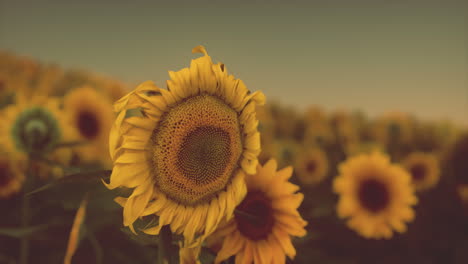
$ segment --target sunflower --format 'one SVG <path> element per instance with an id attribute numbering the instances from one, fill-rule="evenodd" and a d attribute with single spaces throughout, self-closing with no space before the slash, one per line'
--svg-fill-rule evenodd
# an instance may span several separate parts
<path id="1" fill-rule="evenodd" d="M 171 80 L 167 81 L 168 89 L 161 89 L 149 81 L 142 84 L 133 91 L 115 103 L 115 110 L 119 113 L 110 133 L 110 152 L 114 165 L 108 188 L 115 188 L 121 186 L 135 188 L 129 198 L 116 199 L 124 208 L 124 225 L 133 229 L 133 223 L 140 216 L 155 214 L 159 217 L 158 225 L 142 230 L 148 234 L 157 235 L 163 225 L 170 225 L 171 232 L 184 235 L 184 247 L 191 247 L 200 244 L 204 236 L 213 232 L 223 217 L 231 218 L 235 207 L 241 202 L 246 192 L 244 177 L 245 173 L 254 174 L 258 163 L 257 157 L 260 152 L 260 135 L 258 131 L 255 111 L 256 105 L 264 103 L 265 98 L 262 92 L 250 92 L 241 81 L 228 74 L 224 63 L 213 64 L 210 57 L 202 46 L 198 46 L 192 51 L 204 53 L 203 57 L 192 60 L 190 68 L 185 68 L 177 72 L 169 72 Z"/>
<path id="2" fill-rule="evenodd" d="M 3 152 L 0 156 L 0 199 L 6 198 L 20 190 L 24 181 L 24 175 L 22 167 L 22 160 L 13 159 Z"/>
<path id="3" fill-rule="evenodd" d="M 111 102 L 94 89 L 88 86 L 84 86 L 79 88 L 74 89 L 64 97 L 64 106 L 71 119 L 72 125 L 78 133 L 78 137 L 86 143 L 76 148 L 78 154 L 81 160 L 88 161 L 100 161 L 106 164 L 111 163 L 108 154 L 108 138 L 110 129 L 115 118 L 112 108 Z"/>
<path id="4" fill-rule="evenodd" d="M 0 145 L 4 146 L 4 151 L 13 159 L 25 160 L 27 156 L 32 157 L 29 162 L 38 177 L 45 179 L 51 175 L 55 177 L 62 176 L 58 172 L 61 166 L 66 166 L 70 160 L 71 156 L 68 149 L 64 148 L 55 148 L 61 143 L 70 141 L 73 137 L 74 133 L 70 126 L 69 118 L 59 107 L 60 103 L 59 99 L 37 96 L 28 100 L 19 93 L 17 103 L 9 106 L 2 110 L 1 115 L 5 118 L 4 122 L 0 125 Z M 49 161 L 44 163 L 43 158 Z M 24 171 L 25 165 L 20 168 Z M 52 166 L 55 162 L 58 166 Z"/>
<path id="5" fill-rule="evenodd" d="M 405 222 L 412 221 L 414 217 L 414 212 L 411 206 L 417 203 L 411 183 L 411 177 L 404 169 L 396 165 L 392 165 L 387 156 L 378 152 L 370 154 L 363 154 L 350 158 L 339 166 L 339 171 L 340 175 L 335 178 L 333 185 L 334 192 L 339 195 L 339 199 L 337 207 L 337 212 L 340 218 L 348 218 L 347 225 L 364 237 L 377 239 L 384 238 L 391 238 L 394 230 L 401 233 L 406 232 L 406 227 Z"/>
<path id="6" fill-rule="evenodd" d="M 271 157 L 276 157 L 278 160 L 279 166 L 282 167 L 286 166 L 288 164 L 294 164 L 300 149 L 300 145 L 294 141 L 289 139 L 285 139 L 283 140 L 278 140 L 274 142 L 273 150 L 277 153 Z"/>
<path id="7" fill-rule="evenodd" d="M 10 105 L 4 109 L 1 114 L 4 119 L 0 127 L 0 142 L 5 148 L 6 152 L 10 153 L 16 156 L 23 156 L 29 154 L 39 155 L 43 156 L 49 154 L 54 151 L 57 144 L 61 143 L 73 134 L 69 127 L 69 123 L 66 115 L 61 111 L 59 106 L 60 102 L 57 98 L 35 97 L 29 100 L 25 99 L 23 96 L 19 95 L 16 105 Z"/>
<path id="8" fill-rule="evenodd" d="M 316 184 L 322 181 L 328 174 L 328 160 L 325 152 L 319 148 L 309 148 L 300 153 L 296 159 L 296 174 L 300 182 L 305 185 L 311 185 Z"/>
<path id="9" fill-rule="evenodd" d="M 335 137 L 331 128 L 329 125 L 323 122 L 324 123 L 307 123 L 305 128 L 304 135 L 304 143 L 307 145 L 311 145 L 328 146 L 334 143 L 335 141 Z"/>
<path id="10" fill-rule="evenodd" d="M 305 227 L 307 223 L 302 218 L 297 210 L 303 199 L 303 193 L 296 193 L 300 187 L 287 181 L 292 176 L 292 167 L 287 167 L 277 172 L 277 162 L 272 159 L 263 166 L 258 166 L 257 173 L 246 178 L 247 188 L 247 194 L 241 204 L 237 206 L 234 218 L 226 222 L 206 240 L 211 247 L 221 243 L 221 246 L 214 263 L 219 263 L 236 254 L 236 263 L 286 263 L 286 256 L 293 259 L 296 253 L 295 249 L 291 242 L 291 236 L 303 237 L 306 233 Z"/>
<path id="11" fill-rule="evenodd" d="M 413 185 L 416 191 L 420 191 L 430 189 L 438 183 L 440 175 L 440 172 L 438 160 L 433 154 L 418 152 L 413 152 L 404 159 L 402 163 L 403 165 L 411 175 Z"/>
<path id="12" fill-rule="evenodd" d="M 399 112 L 390 112 L 383 115 L 376 120 L 372 128 L 372 135 L 375 140 L 386 146 L 396 143 L 403 144 L 408 144 L 412 142 L 414 135 L 414 128 L 413 123 L 411 117 L 407 114 Z"/>

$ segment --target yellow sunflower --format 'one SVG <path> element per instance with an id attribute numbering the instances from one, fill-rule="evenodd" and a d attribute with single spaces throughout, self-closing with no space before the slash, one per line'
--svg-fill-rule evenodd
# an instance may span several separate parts
<path id="1" fill-rule="evenodd" d="M 262 92 L 250 92 L 242 81 L 228 74 L 223 63 L 214 64 L 203 47 L 199 46 L 192 51 L 204 53 L 203 57 L 192 60 L 190 68 L 185 68 L 177 72 L 169 72 L 171 80 L 167 81 L 168 89 L 161 89 L 149 81 L 142 84 L 133 91 L 115 103 L 115 110 L 119 113 L 110 134 L 110 151 L 114 166 L 108 187 L 112 189 L 121 186 L 135 188 L 129 198 L 116 199 L 124 208 L 124 225 L 133 229 L 132 225 L 138 217 L 155 214 L 160 217 L 157 226 L 142 230 L 148 234 L 158 235 L 162 226 L 169 225 L 173 233 L 183 234 L 185 247 L 199 245 L 204 236 L 213 232 L 223 217 L 231 219 L 235 206 L 241 202 L 246 192 L 244 177 L 245 173 L 254 174 L 258 163 L 257 157 L 260 152 L 260 135 L 257 130 L 256 105 L 264 103 L 265 98 Z"/>
<path id="2" fill-rule="evenodd" d="M 324 123 L 307 123 L 305 128 L 304 135 L 304 143 L 307 145 L 313 145 L 328 146 L 335 142 L 335 137 L 331 128 L 328 124 L 323 122 Z"/>
<path id="3" fill-rule="evenodd" d="M 214 233 L 208 239 L 208 245 L 222 244 L 215 260 L 217 264 L 235 254 L 236 263 L 286 263 L 286 256 L 293 259 L 297 253 L 291 242 L 291 236 L 301 237 L 307 234 L 304 228 L 308 223 L 302 218 L 297 210 L 303 199 L 303 193 L 297 193 L 299 187 L 287 181 L 292 175 L 292 167 L 287 167 L 277 172 L 277 162 L 272 159 L 263 166 L 258 166 L 257 173 L 246 178 L 247 188 L 247 194 L 241 204 L 237 206 L 234 218 L 226 222 Z"/>
<path id="4" fill-rule="evenodd" d="M 376 120 L 373 125 L 372 130 L 372 135 L 375 140 L 381 143 L 386 146 L 393 143 L 408 144 L 412 142 L 414 134 L 414 128 L 413 123 L 410 116 L 407 114 L 399 112 L 390 112 L 383 115 Z"/>
<path id="5" fill-rule="evenodd" d="M 73 126 L 77 132 L 79 139 L 86 143 L 75 148 L 81 160 L 86 161 L 100 161 L 107 165 L 110 161 L 108 154 L 108 138 L 115 116 L 113 112 L 112 103 L 104 96 L 94 89 L 88 86 L 84 86 L 79 88 L 74 89 L 64 97 L 64 105 L 65 109 L 69 115 Z"/>
<path id="6" fill-rule="evenodd" d="M 51 153 L 57 144 L 67 140 L 73 133 L 70 128 L 67 116 L 60 108 L 60 102 L 57 98 L 35 97 L 29 100 L 19 94 L 17 104 L 11 105 L 2 110 L 1 115 L 4 119 L 0 125 L 0 144 L 5 147 L 6 152 L 19 156 L 30 154 L 38 154 L 42 155 Z"/>
<path id="7" fill-rule="evenodd" d="M 433 187 L 438 183 L 440 176 L 440 172 L 438 160 L 435 155 L 427 153 L 418 152 L 414 152 L 409 155 L 403 160 L 402 164 L 407 170 L 410 174 L 412 179 L 412 183 L 416 191 L 420 191 L 429 189 Z"/>
<path id="8" fill-rule="evenodd" d="M 19 191 L 21 188 L 25 178 L 23 171 L 25 170 L 22 168 L 24 165 L 22 160 L 16 160 L 4 153 L 0 154 L 0 199 L 6 198 Z"/>
<path id="9" fill-rule="evenodd" d="M 300 182 L 305 185 L 311 185 L 316 184 L 320 182 L 325 179 L 328 174 L 328 160 L 327 156 L 325 152 L 319 148 L 308 148 L 299 154 L 295 161 L 296 174 Z"/>
<path id="10" fill-rule="evenodd" d="M 392 165 L 387 156 L 378 152 L 370 154 L 363 154 L 350 158 L 345 162 L 339 165 L 339 171 L 340 175 L 335 178 L 333 186 L 334 191 L 339 195 L 339 199 L 337 207 L 337 212 L 340 218 L 348 218 L 347 225 L 364 237 L 377 239 L 384 238 L 391 238 L 394 230 L 401 233 L 406 232 L 406 227 L 405 222 L 412 221 L 414 217 L 414 211 L 411 206 L 417 203 L 411 183 L 411 177 L 404 169 L 396 165 Z"/>
<path id="11" fill-rule="evenodd" d="M 4 151 L 13 158 L 22 160 L 29 156 L 33 158 L 30 162 L 37 176 L 44 179 L 50 176 L 50 171 L 54 172 L 54 176 L 60 176 L 56 173 L 59 168 L 55 168 L 41 159 L 46 159 L 50 161 L 58 163 L 62 166 L 67 165 L 71 157 L 68 150 L 64 148 L 55 148 L 58 144 L 70 141 L 74 134 L 67 116 L 59 107 L 60 103 L 59 99 L 55 98 L 41 97 L 34 97 L 28 100 L 19 93 L 17 103 L 9 106 L 2 110 L 0 115 L 5 118 L 0 125 L 0 144 L 4 147 Z"/>

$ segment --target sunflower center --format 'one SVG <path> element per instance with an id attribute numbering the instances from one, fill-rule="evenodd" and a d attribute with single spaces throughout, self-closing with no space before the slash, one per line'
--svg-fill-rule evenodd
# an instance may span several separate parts
<path id="1" fill-rule="evenodd" d="M 230 141 L 229 134 L 220 128 L 209 126 L 199 127 L 189 133 L 183 141 L 176 165 L 180 168 L 184 176 L 188 177 L 191 180 L 202 183 L 208 183 L 216 178 L 206 178 L 210 175 L 220 175 L 229 161 L 228 156 L 223 154 L 229 153 L 229 145 Z"/>
<path id="2" fill-rule="evenodd" d="M 10 169 L 8 163 L 0 161 L 0 188 L 1 188 L 7 185 L 10 181 L 12 177 L 11 178 Z"/>
<path id="3" fill-rule="evenodd" d="M 43 153 L 49 151 L 57 143 L 60 138 L 60 131 L 57 120 L 55 118 L 48 110 L 41 107 L 33 107 L 20 113 L 17 118 L 11 132 L 17 146 L 19 148 L 27 152 L 39 152 Z"/>
<path id="4" fill-rule="evenodd" d="M 388 206 L 390 199 L 389 195 L 389 191 L 385 183 L 375 179 L 369 179 L 362 181 L 358 190 L 358 197 L 363 207 L 372 212 L 376 213 L 384 209 Z"/>
<path id="5" fill-rule="evenodd" d="M 306 163 L 306 168 L 307 172 L 311 173 L 315 172 L 315 171 L 317 167 L 317 162 L 316 164 L 315 160 L 311 160 Z"/>
<path id="6" fill-rule="evenodd" d="M 82 136 L 89 140 L 93 139 L 98 135 L 99 131 L 99 123 L 95 115 L 95 114 L 92 113 L 88 111 L 81 111 L 78 116 L 77 122 L 77 126 L 79 131 Z"/>
<path id="7" fill-rule="evenodd" d="M 252 240 L 261 240 L 266 239 L 271 232 L 274 224 L 274 219 L 273 210 L 271 204 L 271 200 L 267 198 L 263 192 L 257 191 L 252 192 L 248 192 L 241 204 L 237 207 L 234 215 L 238 228 L 242 235 Z"/>
<path id="8" fill-rule="evenodd" d="M 162 116 L 159 126 L 153 133 L 150 153 L 156 186 L 169 197 L 185 205 L 192 205 L 212 199 L 217 193 L 224 189 L 239 166 L 238 162 L 242 151 L 242 143 L 237 112 L 221 100 L 213 96 L 207 95 L 200 95 L 188 99 L 174 106 Z"/>
<path id="9" fill-rule="evenodd" d="M 427 167 L 422 164 L 416 164 L 412 166 L 411 165 L 410 171 L 412 178 L 415 181 L 422 181 L 426 177 L 427 171 Z"/>

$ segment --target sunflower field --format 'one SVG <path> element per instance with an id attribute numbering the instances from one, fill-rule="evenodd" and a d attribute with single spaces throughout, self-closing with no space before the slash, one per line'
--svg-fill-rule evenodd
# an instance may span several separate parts
<path id="1" fill-rule="evenodd" d="M 373 118 L 358 109 L 327 111 L 314 101 L 304 112 L 268 98 L 268 94 L 250 87 L 230 73 L 223 63 L 213 61 L 204 46 L 197 46 L 191 52 L 198 54 L 186 68 L 171 70 L 165 88 L 148 81 L 132 87 L 117 80 L 82 70 L 66 70 L 57 65 L 43 63 L 7 52 L 0 52 L 0 210 L 0 263 L 257 263 L 311 263 L 354 264 L 367 263 L 468 263 L 468 130 L 449 121 L 423 120 L 409 113 L 391 112 Z"/>

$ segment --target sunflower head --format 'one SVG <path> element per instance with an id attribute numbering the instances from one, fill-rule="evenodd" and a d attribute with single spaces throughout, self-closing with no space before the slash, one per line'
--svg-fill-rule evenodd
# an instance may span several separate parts
<path id="1" fill-rule="evenodd" d="M 403 162 L 404 166 L 410 174 L 414 188 L 418 191 L 426 190 L 435 186 L 439 180 L 440 175 L 440 171 L 439 167 L 438 160 L 435 155 L 429 153 L 415 152 L 408 155 Z"/>
<path id="2" fill-rule="evenodd" d="M 257 173 L 246 178 L 247 186 L 247 194 L 241 203 L 237 206 L 234 218 L 224 223 L 207 241 L 210 246 L 221 244 L 216 257 L 215 263 L 219 263 L 235 254 L 236 262 L 247 263 L 271 263 L 275 260 L 279 263 L 285 263 L 287 257 L 294 258 L 296 253 L 295 249 L 291 242 L 291 236 L 303 236 L 307 233 L 304 228 L 308 222 L 303 220 L 297 210 L 303 199 L 303 195 L 297 192 L 299 187 L 288 181 L 292 174 L 292 168 L 288 167 L 278 171 L 276 161 L 271 159 L 264 166 L 258 165 Z"/>
<path id="3" fill-rule="evenodd" d="M 0 132 L 2 136 L 3 143 L 8 151 L 25 154 L 39 154 L 43 155 L 48 153 L 55 148 L 56 144 L 62 140 L 63 136 L 63 129 L 65 126 L 63 114 L 60 110 L 58 105 L 58 101 L 54 99 L 49 99 L 45 100 L 40 100 L 30 103 L 26 103 L 19 101 L 18 104 L 9 106 L 4 110 L 5 122 Z"/>
<path id="4" fill-rule="evenodd" d="M 318 148 L 311 148 L 305 150 L 300 153 L 296 159 L 296 174 L 300 182 L 305 185 L 309 185 L 316 184 L 322 181 L 328 174 L 328 160 L 325 152 Z"/>
<path id="5" fill-rule="evenodd" d="M 406 227 L 405 222 L 410 221 L 414 218 L 414 212 L 411 206 L 416 204 L 417 202 L 410 180 L 410 175 L 402 168 L 396 165 L 391 164 L 388 157 L 378 152 L 370 154 L 363 154 L 350 158 L 339 166 L 339 171 L 340 175 L 335 178 L 333 187 L 335 192 L 339 195 L 339 201 L 337 207 L 339 217 L 348 219 L 347 222 L 348 226 L 366 238 L 391 238 L 394 230 L 401 232 L 406 232 Z"/>
<path id="6" fill-rule="evenodd" d="M 110 162 L 107 154 L 108 146 L 107 141 L 110 129 L 114 118 L 114 114 L 112 110 L 112 105 L 108 98 L 89 86 L 83 86 L 73 90 L 64 97 L 64 106 L 70 119 L 71 125 L 76 132 L 78 139 L 84 141 L 84 144 L 76 148 L 76 150 L 80 158 L 85 161 L 97 160 L 106 163 Z"/>
<path id="7" fill-rule="evenodd" d="M 114 165 L 108 188 L 115 188 L 121 186 L 135 188 L 130 197 L 118 200 L 124 207 L 124 224 L 132 229 L 132 224 L 139 216 L 155 214 L 160 218 L 157 226 L 143 230 L 149 234 L 158 234 L 161 227 L 170 224 L 171 230 L 185 237 L 184 246 L 199 244 L 202 238 L 213 231 L 222 219 L 232 217 L 234 208 L 245 195 L 244 174 L 255 173 L 260 151 L 260 138 L 257 129 L 256 106 L 264 103 L 264 95 L 260 92 L 250 92 L 241 81 L 228 74 L 224 64 L 214 64 L 202 46 L 194 48 L 193 52 L 202 52 L 204 56 L 192 61 L 190 68 L 185 68 L 177 72 L 169 72 L 171 80 L 167 81 L 167 89 L 162 89 L 150 82 L 145 82 L 115 103 L 114 108 L 118 116 L 111 130 L 109 141 L 110 152 Z"/>

